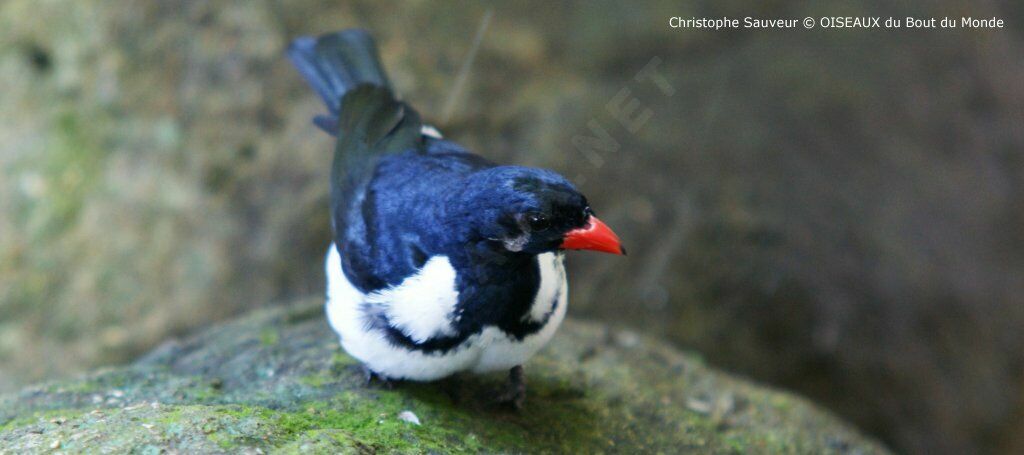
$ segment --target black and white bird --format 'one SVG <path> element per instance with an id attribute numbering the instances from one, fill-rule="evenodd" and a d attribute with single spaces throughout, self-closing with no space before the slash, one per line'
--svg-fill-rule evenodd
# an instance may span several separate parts
<path id="1" fill-rule="evenodd" d="M 334 240 L 325 259 L 328 282 L 326 312 L 331 327 L 338 333 L 343 348 L 363 364 L 369 373 L 385 380 L 431 381 L 463 371 L 482 372 L 509 370 L 511 387 L 504 398 L 518 408 L 526 395 L 522 364 L 548 342 L 565 316 L 568 290 L 562 251 L 579 248 L 625 255 L 617 236 L 593 214 L 586 198 L 567 180 L 553 171 L 517 166 L 499 166 L 446 140 L 411 107 L 396 99 L 381 65 L 372 39 L 364 30 L 347 30 L 336 33 L 296 39 L 287 50 L 290 59 L 327 106 L 328 113 L 314 118 L 314 124 L 337 138 L 330 178 L 330 205 Z"/>

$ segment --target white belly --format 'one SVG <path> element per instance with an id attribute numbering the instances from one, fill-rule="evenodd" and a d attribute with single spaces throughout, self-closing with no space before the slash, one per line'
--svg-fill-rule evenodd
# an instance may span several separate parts
<path id="1" fill-rule="evenodd" d="M 340 257 L 333 243 L 326 258 L 328 285 L 326 310 L 328 321 L 340 338 L 343 349 L 374 371 L 390 378 L 427 381 L 441 378 L 460 371 L 484 372 L 508 369 L 524 363 L 549 341 L 563 320 L 567 305 L 567 286 L 561 254 L 547 253 L 539 256 L 541 283 L 532 308 L 525 317 L 548 322 L 539 331 L 519 341 L 495 327 L 487 327 L 481 332 L 470 337 L 460 345 L 445 352 L 428 354 L 392 345 L 381 331 L 368 327 L 362 308 L 364 304 L 380 305 L 390 314 L 395 325 L 416 341 L 422 341 L 434 335 L 452 334 L 450 321 L 458 296 L 455 290 L 455 271 L 444 257 L 432 257 L 419 273 L 408 278 L 396 287 L 366 295 L 351 285 L 343 273 Z"/>

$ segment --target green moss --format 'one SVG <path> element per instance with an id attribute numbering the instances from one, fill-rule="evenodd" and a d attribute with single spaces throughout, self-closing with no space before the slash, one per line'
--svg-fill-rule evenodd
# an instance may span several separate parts
<path id="1" fill-rule="evenodd" d="M 264 328 L 260 333 L 260 341 L 262 345 L 267 346 L 273 346 L 277 344 L 279 340 L 279 335 L 276 329 L 272 328 Z"/>
<path id="2" fill-rule="evenodd" d="M 312 318 L 289 323 L 291 310 L 263 312 L 198 336 L 183 349 L 165 351 L 131 367 L 106 371 L 76 382 L 34 390 L 19 396 L 0 398 L 0 416 L 10 416 L 0 430 L 0 447 L 16 451 L 36 441 L 33 431 L 45 430 L 48 439 L 66 441 L 65 451 L 144 451 L 151 447 L 172 447 L 185 452 L 272 450 L 288 453 L 325 452 L 425 452 L 448 453 L 481 452 L 669 452 L 686 448 L 701 452 L 832 453 L 843 447 L 855 447 L 868 454 L 883 450 L 799 399 L 722 375 L 661 345 L 642 339 L 625 347 L 613 343 L 601 327 L 569 322 L 549 348 L 527 365 L 529 394 L 525 409 L 516 413 L 494 404 L 494 397 L 504 384 L 504 375 L 468 375 L 428 384 L 403 383 L 393 390 L 366 386 L 356 363 L 338 349 L 336 339 L 323 322 Z M 39 425 L 39 415 L 63 414 L 69 409 L 81 413 L 66 425 Z M 405 410 L 414 413 L 422 424 L 407 423 L 397 416 Z M 272 349 L 260 340 L 272 329 L 277 339 Z M 100 414 L 85 413 L 98 405 Z"/>
<path id="3" fill-rule="evenodd" d="M 49 392 L 62 393 L 72 393 L 81 394 L 94 392 L 104 390 L 104 385 L 98 381 L 88 379 L 72 382 L 54 383 L 47 386 L 46 388 Z"/>
<path id="4" fill-rule="evenodd" d="M 397 419 L 398 413 L 404 410 L 400 394 L 387 392 L 375 401 L 367 401 L 351 395 L 343 396 L 330 402 L 308 403 L 302 405 L 303 409 L 289 412 L 252 406 L 227 406 L 218 408 L 216 412 L 236 422 L 255 420 L 271 435 L 269 442 L 272 447 L 323 434 L 326 430 L 335 438 L 370 448 L 402 451 L 415 449 L 419 451 L 482 450 L 484 447 L 476 436 L 459 430 L 450 424 L 458 421 L 459 417 L 444 413 L 430 414 L 433 419 L 429 425 L 416 425 Z M 221 447 L 230 448 L 238 444 L 253 442 L 237 438 L 228 425 L 221 431 L 210 436 L 218 440 Z M 512 435 L 501 435 L 511 439 Z M 501 446 L 488 445 L 493 448 Z"/>
<path id="5" fill-rule="evenodd" d="M 27 426 L 39 424 L 54 424 L 75 418 L 83 414 L 83 410 L 73 409 L 57 409 L 55 410 L 50 410 L 30 412 L 28 415 L 24 415 L 12 418 L 0 425 L 0 433 Z"/>
<path id="6" fill-rule="evenodd" d="M 220 392 L 209 384 L 207 383 L 203 385 L 187 389 L 183 394 L 192 401 L 200 403 L 211 402 L 221 396 Z"/>
<path id="7" fill-rule="evenodd" d="M 74 224 L 75 220 L 89 195 L 100 181 L 97 177 L 109 152 L 100 145 L 100 138 L 106 128 L 105 115 L 101 112 L 83 113 L 69 109 L 57 116 L 50 131 L 51 140 L 42 157 L 32 157 L 32 161 L 19 166 L 19 171 L 25 172 L 36 171 L 42 176 L 48 188 L 43 198 L 21 206 L 22 221 L 44 220 L 41 225 L 33 226 L 33 241 L 40 245 Z"/>
<path id="8" fill-rule="evenodd" d="M 322 387 L 337 381 L 338 379 L 337 377 L 326 373 L 319 373 L 315 374 L 301 377 L 300 382 L 311 387 Z"/>
<path id="9" fill-rule="evenodd" d="M 340 351 L 335 353 L 331 356 L 331 360 L 332 364 L 336 367 L 341 367 L 353 365 L 358 365 L 359 362 L 355 359 L 351 357 Z"/>

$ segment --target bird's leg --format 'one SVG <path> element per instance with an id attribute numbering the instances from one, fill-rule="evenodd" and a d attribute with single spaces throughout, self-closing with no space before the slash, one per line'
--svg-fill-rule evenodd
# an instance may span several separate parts
<path id="1" fill-rule="evenodd" d="M 454 404 L 457 404 L 461 402 L 463 398 L 463 393 L 465 389 L 465 384 L 463 384 L 462 378 L 458 375 L 454 375 L 443 380 L 441 387 L 445 393 Z"/>
<path id="2" fill-rule="evenodd" d="M 367 366 L 363 365 L 362 367 L 366 386 L 371 386 L 376 382 L 380 384 L 383 388 L 390 390 L 394 388 L 394 383 L 386 377 L 377 373 L 373 371 Z"/>
<path id="3" fill-rule="evenodd" d="M 499 400 L 503 403 L 511 406 L 515 409 L 521 409 L 525 400 L 526 394 L 526 385 L 523 365 L 519 365 L 510 369 L 508 385 L 505 392 L 501 396 Z"/>

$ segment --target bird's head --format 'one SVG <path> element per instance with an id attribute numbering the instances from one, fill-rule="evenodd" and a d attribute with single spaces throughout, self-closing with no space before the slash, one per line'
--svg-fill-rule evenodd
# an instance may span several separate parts
<path id="1" fill-rule="evenodd" d="M 565 178 L 553 171 L 516 166 L 500 166 L 483 171 L 473 176 L 456 198 L 456 208 L 453 214 L 463 226 L 469 238 L 512 253 L 539 254 L 563 249 L 599 251 L 616 254 L 626 254 L 617 235 L 595 216 L 586 198 Z"/>

